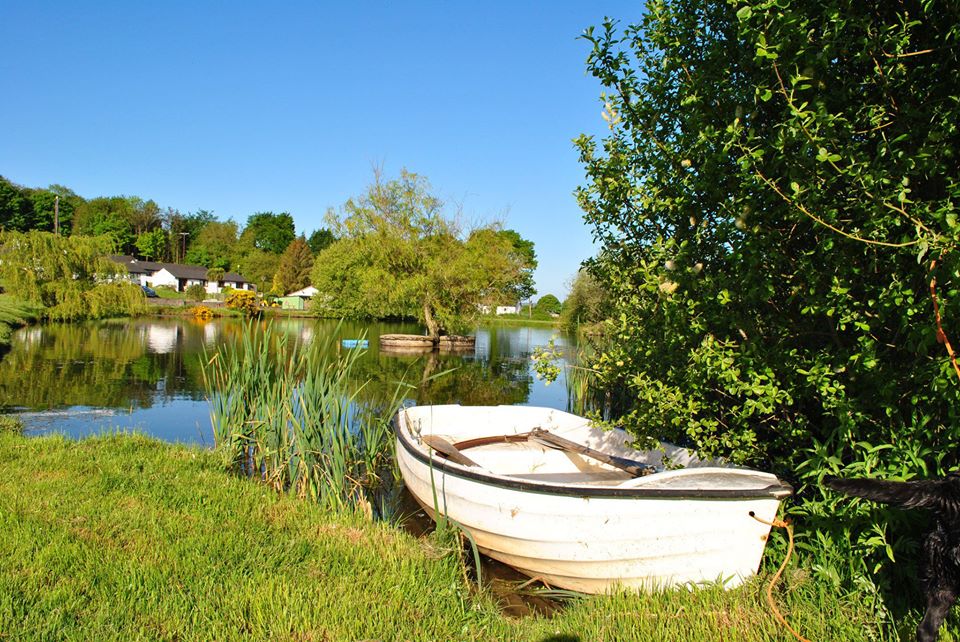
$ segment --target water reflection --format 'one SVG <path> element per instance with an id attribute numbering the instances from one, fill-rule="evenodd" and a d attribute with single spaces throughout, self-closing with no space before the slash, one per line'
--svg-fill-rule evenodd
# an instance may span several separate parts
<path id="1" fill-rule="evenodd" d="M 77 436 L 110 429 L 137 429 L 170 441 L 210 443 L 209 409 L 204 399 L 200 366 L 203 353 L 243 332 L 243 323 L 235 319 L 218 319 L 206 322 L 183 318 L 161 319 L 154 318 L 67 324 L 50 324 L 25 328 L 15 333 L 10 350 L 0 362 L 0 409 L 20 413 L 31 433 L 54 430 Z M 369 347 L 355 368 L 359 380 L 371 380 L 362 394 L 380 397 L 393 391 L 400 380 L 413 386 L 404 395 L 414 403 L 527 404 L 565 408 L 566 394 L 561 381 L 547 388 L 531 372 L 529 356 L 536 347 L 546 344 L 555 333 L 551 328 L 533 327 L 479 328 L 475 350 L 464 353 L 397 354 L 380 350 L 377 339 L 381 333 L 418 333 L 418 327 L 401 323 L 350 323 L 286 318 L 261 321 L 295 341 L 308 342 L 336 334 L 333 345 L 340 349 L 340 339 L 369 338 Z"/>

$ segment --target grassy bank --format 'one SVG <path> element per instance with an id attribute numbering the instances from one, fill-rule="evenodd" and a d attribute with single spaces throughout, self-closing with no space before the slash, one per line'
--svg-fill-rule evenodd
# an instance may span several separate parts
<path id="1" fill-rule="evenodd" d="M 559 326 L 559 319 L 541 319 L 531 318 L 521 315 L 500 315 L 496 316 L 488 315 L 479 317 L 478 321 L 480 326 L 533 326 L 554 327 Z"/>
<path id="2" fill-rule="evenodd" d="M 431 540 L 418 540 L 392 526 L 327 512 L 316 505 L 222 472 L 220 460 L 212 452 L 169 445 L 138 436 L 114 436 L 73 441 L 57 437 L 25 438 L 11 432 L 0 437 L 0 522 L 0 639 L 77 639 L 516 640 L 789 640 L 766 608 L 760 581 L 734 591 L 675 591 L 659 595 L 592 598 L 576 602 L 552 618 L 511 619 L 501 615 L 487 592 L 467 583 L 458 553 Z M 788 581 L 777 597 L 790 621 L 813 640 L 883 640 L 858 597 L 837 598 L 809 580 L 803 571 L 788 571 Z"/>
<path id="3" fill-rule="evenodd" d="M 36 320 L 38 311 L 33 307 L 7 294 L 0 294 L 0 348 L 8 346 L 13 330 Z"/>

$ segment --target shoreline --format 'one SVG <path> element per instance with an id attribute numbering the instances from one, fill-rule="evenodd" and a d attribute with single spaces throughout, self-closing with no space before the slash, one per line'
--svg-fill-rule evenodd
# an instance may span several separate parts
<path id="1" fill-rule="evenodd" d="M 712 586 L 655 593 L 581 597 L 567 596 L 567 605 L 554 614 L 513 617 L 498 605 L 486 585 L 477 585 L 464 561 L 473 556 L 456 537 L 416 537 L 389 523 L 371 521 L 361 515 L 327 512 L 314 503 L 226 472 L 219 454 L 130 434 L 72 440 L 57 436 L 29 437 L 0 432 L 0 458 L 18 473 L 0 481 L 0 593 L 9 597 L 0 604 L 0 635 L 28 639 L 104 638 L 406 640 L 505 640 L 554 641 L 683 639 L 692 642 L 726 639 L 760 642 L 785 636 L 763 600 L 764 575 L 728 592 Z M 789 572 L 776 598 L 794 627 L 812 639 L 870 640 L 881 624 L 869 616 L 868 596 L 835 594 L 801 567 Z"/>

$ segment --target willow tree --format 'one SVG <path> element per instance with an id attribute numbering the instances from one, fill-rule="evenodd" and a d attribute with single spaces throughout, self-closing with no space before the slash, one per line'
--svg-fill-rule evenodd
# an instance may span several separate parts
<path id="1" fill-rule="evenodd" d="M 346 203 L 341 217 L 331 217 L 329 224 L 337 239 L 317 256 L 312 275 L 313 285 L 320 291 L 314 299 L 314 309 L 322 315 L 359 318 L 414 317 L 425 325 L 429 336 L 437 338 L 441 333 L 463 329 L 476 316 L 480 305 L 507 295 L 523 280 L 527 262 L 510 237 L 494 226 L 481 227 L 468 232 L 461 230 L 455 217 L 446 215 L 442 201 L 432 194 L 425 178 L 403 170 L 397 180 L 383 181 L 378 173 L 365 194 Z"/>
<path id="2" fill-rule="evenodd" d="M 129 314 L 141 311 L 144 305 L 144 297 L 139 287 L 125 279 L 126 269 L 108 258 L 114 247 L 114 240 L 109 237 L 59 236 L 46 232 L 7 232 L 0 235 L 0 278 L 9 291 L 20 299 L 43 307 L 42 316 L 56 320 L 72 320 Z"/>

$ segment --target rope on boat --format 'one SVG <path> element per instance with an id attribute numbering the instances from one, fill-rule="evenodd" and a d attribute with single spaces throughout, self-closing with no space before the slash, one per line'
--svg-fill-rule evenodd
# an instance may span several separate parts
<path id="1" fill-rule="evenodd" d="M 768 604 L 774 616 L 780 624 L 788 630 L 795 638 L 801 642 L 812 642 L 798 633 L 786 620 L 780 612 L 773 598 L 773 589 L 786 567 L 794 548 L 793 528 L 791 523 L 786 520 L 775 519 L 771 522 L 763 519 L 757 516 L 754 511 L 750 511 L 749 515 L 754 519 L 761 523 L 774 527 L 785 528 L 788 538 L 788 546 L 786 555 L 782 563 L 768 585 L 766 592 L 766 596 Z"/>

